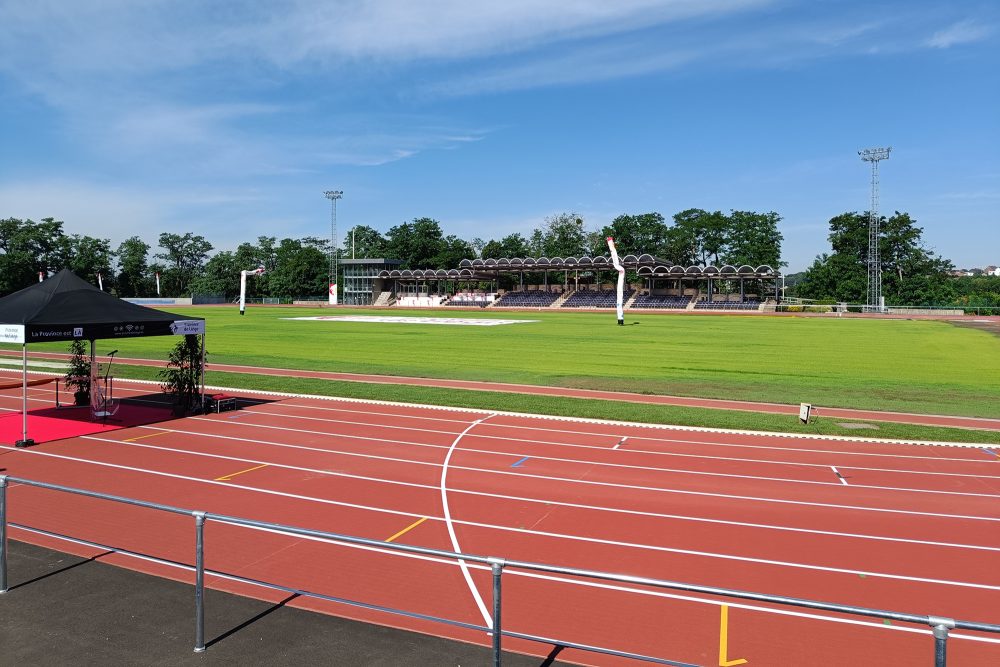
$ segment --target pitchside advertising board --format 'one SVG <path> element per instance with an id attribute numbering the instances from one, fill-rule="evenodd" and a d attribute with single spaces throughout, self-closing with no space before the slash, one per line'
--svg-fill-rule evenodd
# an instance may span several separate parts
<path id="1" fill-rule="evenodd" d="M 125 338 L 149 336 L 198 334 L 205 333 L 205 320 L 175 320 L 158 322 L 124 322 L 113 324 L 99 324 L 75 326 L 29 326 L 26 332 L 24 326 L 3 325 L 0 329 L 0 339 L 4 342 L 25 342 L 30 343 L 48 341 L 62 341 L 78 339 L 91 340 Z"/>
<path id="2" fill-rule="evenodd" d="M 337 305 L 337 283 L 330 283 L 329 288 L 329 305 Z"/>

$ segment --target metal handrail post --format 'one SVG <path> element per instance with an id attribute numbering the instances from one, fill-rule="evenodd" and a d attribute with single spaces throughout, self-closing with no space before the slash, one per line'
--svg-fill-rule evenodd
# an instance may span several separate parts
<path id="1" fill-rule="evenodd" d="M 956 624 L 954 619 L 942 617 L 928 616 L 928 623 L 932 628 L 932 633 L 934 638 L 935 650 L 935 667 L 946 667 L 947 663 L 947 643 L 950 629 L 954 628 Z"/>
<path id="2" fill-rule="evenodd" d="M 8 589 L 7 574 L 7 527 L 6 510 L 7 506 L 6 497 L 7 486 L 8 486 L 7 476 L 0 476 L 0 594 L 6 593 Z"/>
<path id="3" fill-rule="evenodd" d="M 195 577 L 195 595 L 196 617 L 195 621 L 196 638 L 194 652 L 204 652 L 206 648 L 204 636 L 204 537 L 205 512 L 194 512 L 196 532 Z"/>
<path id="4" fill-rule="evenodd" d="M 493 620 L 492 635 L 493 667 L 501 667 L 501 653 L 502 633 L 501 610 L 502 605 L 501 582 L 503 570 L 505 563 L 505 559 L 492 557 L 488 559 L 491 566 L 493 587 Z"/>

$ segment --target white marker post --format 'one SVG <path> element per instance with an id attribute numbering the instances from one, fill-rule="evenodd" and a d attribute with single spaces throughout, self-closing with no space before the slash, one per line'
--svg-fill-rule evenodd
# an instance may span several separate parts
<path id="1" fill-rule="evenodd" d="M 160 276 L 159 272 L 156 272 L 155 275 L 157 296 L 159 297 L 161 295 L 160 286 Z"/>
<path id="2" fill-rule="evenodd" d="M 259 275 L 263 274 L 265 270 L 263 266 L 261 266 L 254 270 L 250 271 L 245 270 L 241 271 L 240 286 L 240 292 L 239 311 L 241 316 L 245 314 L 246 279 L 248 275 Z"/>
<path id="3" fill-rule="evenodd" d="M 624 326 L 623 305 L 623 297 L 625 270 L 621 264 L 615 246 L 613 237 L 607 237 L 607 242 L 611 255 L 614 268 L 618 271 L 616 309 L 617 318 L 619 326 Z"/>
<path id="4" fill-rule="evenodd" d="M 39 282 L 43 282 L 44 278 L 44 272 L 39 270 L 38 275 Z"/>
<path id="5" fill-rule="evenodd" d="M 99 288 L 102 292 L 103 290 L 103 284 L 102 277 L 100 272 L 99 271 L 96 275 L 98 283 Z"/>

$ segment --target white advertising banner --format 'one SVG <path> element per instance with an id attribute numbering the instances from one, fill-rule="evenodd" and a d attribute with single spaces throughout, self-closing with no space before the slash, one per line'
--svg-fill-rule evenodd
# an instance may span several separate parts
<path id="1" fill-rule="evenodd" d="M 0 342 L 9 343 L 25 343 L 25 329 L 24 325 L 0 325 Z"/>
<path id="2" fill-rule="evenodd" d="M 329 290 L 329 305 L 337 305 L 338 302 L 337 297 L 337 283 L 330 283 Z"/>
<path id="3" fill-rule="evenodd" d="M 171 332 L 176 335 L 199 334 L 205 333 L 205 320 L 178 320 L 171 323 L 170 328 Z"/>

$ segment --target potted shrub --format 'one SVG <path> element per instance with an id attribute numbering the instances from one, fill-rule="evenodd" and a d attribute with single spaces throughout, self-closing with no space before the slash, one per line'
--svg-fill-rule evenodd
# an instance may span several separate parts
<path id="1" fill-rule="evenodd" d="M 201 351 L 197 335 L 188 334 L 172 349 L 168 357 L 167 367 L 160 371 L 159 375 L 162 381 L 161 387 L 165 393 L 173 395 L 174 414 L 181 416 L 198 407 L 199 389 L 199 381 L 201 373 Z"/>
<path id="2" fill-rule="evenodd" d="M 75 405 L 84 406 L 90 404 L 91 378 L 91 365 L 84 340 L 73 340 L 69 348 L 70 356 L 68 369 L 64 378 L 64 383 L 67 389 L 73 391 Z"/>

